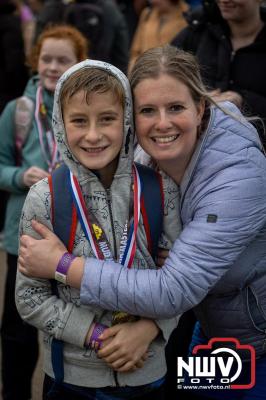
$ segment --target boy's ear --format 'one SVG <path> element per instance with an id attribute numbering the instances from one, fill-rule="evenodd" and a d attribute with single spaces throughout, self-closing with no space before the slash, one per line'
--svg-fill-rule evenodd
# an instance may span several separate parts
<path id="1" fill-rule="evenodd" d="M 132 132 L 131 133 L 131 128 L 129 127 L 126 137 L 125 146 L 125 154 L 127 155 L 129 151 L 129 147 L 130 139 Z"/>

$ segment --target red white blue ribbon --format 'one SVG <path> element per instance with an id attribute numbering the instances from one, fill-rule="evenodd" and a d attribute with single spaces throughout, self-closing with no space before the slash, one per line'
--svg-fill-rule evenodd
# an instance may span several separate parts
<path id="1" fill-rule="evenodd" d="M 140 215 L 140 211 L 141 185 L 139 174 L 135 165 L 133 163 L 133 193 L 134 197 L 133 216 L 133 220 L 130 227 L 128 236 L 127 245 L 122 255 L 121 264 L 127 266 L 129 269 L 132 265 L 136 250 L 136 238 Z"/>
<path id="2" fill-rule="evenodd" d="M 87 239 L 90 244 L 94 254 L 97 259 L 113 260 L 113 258 L 108 241 L 103 230 L 96 219 L 95 215 L 89 216 L 89 214 L 77 179 L 70 170 L 70 182 L 73 200 L 77 209 L 79 220 Z M 140 211 L 141 183 L 138 172 L 135 166 L 133 166 L 133 181 L 134 185 L 133 196 L 134 201 L 133 208 L 133 219 L 129 229 L 129 233 L 127 235 L 127 221 L 121 239 L 119 252 L 120 256 L 118 261 L 129 269 L 132 265 L 136 250 L 136 240 L 138 225 L 139 225 Z M 101 232 L 101 239 L 97 237 L 93 228 L 93 221 L 97 221 L 96 224 Z"/>
<path id="3" fill-rule="evenodd" d="M 35 118 L 37 126 L 40 144 L 42 153 L 48 166 L 49 173 L 51 173 L 55 168 L 59 161 L 59 155 L 53 133 L 51 129 L 46 129 L 46 138 L 49 151 L 49 156 L 47 156 L 47 151 L 44 142 L 44 136 L 43 125 L 41 121 L 40 116 L 41 107 L 44 107 L 42 96 L 42 90 L 41 86 L 38 86 L 36 94 Z M 47 115 L 44 117 L 47 118 Z"/>

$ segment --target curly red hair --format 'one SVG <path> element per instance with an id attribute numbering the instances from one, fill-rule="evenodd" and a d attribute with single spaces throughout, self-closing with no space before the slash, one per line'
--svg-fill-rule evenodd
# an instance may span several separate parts
<path id="1" fill-rule="evenodd" d="M 73 45 L 77 59 L 77 62 L 80 62 L 88 57 L 88 50 L 89 46 L 88 41 L 84 35 L 78 30 L 74 27 L 69 25 L 61 24 L 63 25 L 56 25 L 50 26 L 43 31 L 38 38 L 36 43 L 32 50 L 30 55 L 28 59 L 28 64 L 32 70 L 32 71 L 36 72 L 37 70 L 38 62 L 42 46 L 44 41 L 49 38 L 60 39 L 68 39 Z"/>

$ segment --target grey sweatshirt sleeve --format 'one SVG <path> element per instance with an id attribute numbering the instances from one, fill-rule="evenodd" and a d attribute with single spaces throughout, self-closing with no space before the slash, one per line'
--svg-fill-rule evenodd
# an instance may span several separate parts
<path id="1" fill-rule="evenodd" d="M 215 285 L 218 281 L 233 265 L 240 255 L 266 224 L 266 186 L 265 159 L 258 151 L 251 149 L 251 158 L 247 149 L 234 162 L 223 160 L 223 168 L 204 181 L 202 185 L 193 185 L 193 191 L 190 195 L 190 202 L 186 206 L 191 208 L 192 219 L 187 221 L 181 234 L 174 244 L 165 263 L 164 267 L 158 270 L 143 270 L 125 269 L 120 265 L 113 262 L 98 261 L 90 258 L 86 260 L 81 290 L 81 299 L 83 303 L 99 305 L 106 309 L 120 309 L 136 315 L 141 315 L 156 318 L 168 318 L 182 313 L 198 304 Z M 217 216 L 217 223 L 209 223 L 207 217 L 210 213 Z"/>
<path id="2" fill-rule="evenodd" d="M 64 291 L 64 297 L 69 299 L 74 298 L 76 302 L 72 302 L 61 299 L 52 294 L 50 281 L 45 279 L 37 279 L 29 278 L 18 272 L 16 282 L 16 290 L 15 295 L 17 308 L 21 317 L 30 324 L 56 338 L 80 347 L 84 347 L 85 338 L 92 323 L 95 315 L 85 306 L 80 306 L 78 299 L 79 299 L 79 292 L 70 288 L 58 283 L 58 291 Z M 38 238 L 36 234 L 31 227 L 31 219 L 37 219 L 51 230 L 49 198 L 50 194 L 47 181 L 42 181 L 32 187 L 26 199 L 22 213 L 20 232 Z M 42 196 L 38 195 L 41 190 Z"/>

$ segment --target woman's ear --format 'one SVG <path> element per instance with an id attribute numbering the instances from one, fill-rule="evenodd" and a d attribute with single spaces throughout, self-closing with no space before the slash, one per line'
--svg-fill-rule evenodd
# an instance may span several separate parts
<path id="1" fill-rule="evenodd" d="M 203 99 L 201 99 L 199 103 L 197 105 L 197 109 L 198 113 L 197 117 L 198 121 L 196 122 L 198 122 L 198 126 L 200 125 L 204 114 L 205 108 L 205 100 Z"/>

